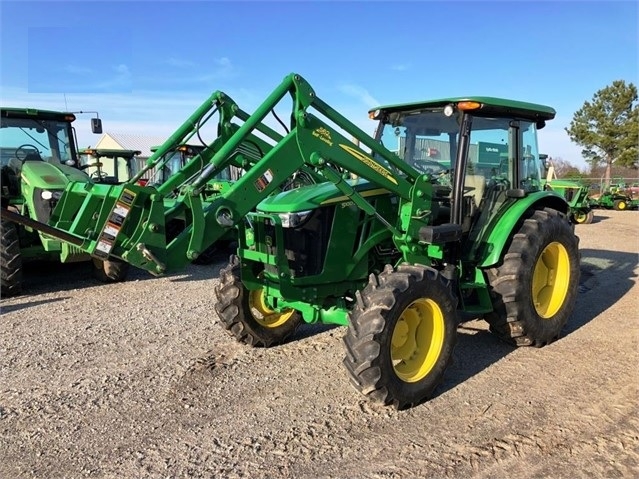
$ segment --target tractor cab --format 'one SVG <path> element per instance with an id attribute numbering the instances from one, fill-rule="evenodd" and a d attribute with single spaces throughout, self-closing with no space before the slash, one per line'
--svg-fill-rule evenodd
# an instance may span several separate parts
<path id="1" fill-rule="evenodd" d="M 205 146 L 184 144 L 167 152 L 161 160 L 153 173 L 146 183 L 150 186 L 159 187 L 176 174 L 188 163 L 199 158 L 202 164 L 199 170 L 202 170 L 207 164 L 199 155 L 204 150 Z M 210 180 L 207 187 L 207 191 L 212 189 L 216 193 L 221 193 L 228 190 L 228 188 L 233 181 L 237 180 L 241 173 L 240 169 L 230 166 L 220 171 L 214 178 Z M 154 146 L 150 149 L 154 154 L 159 148 L 159 146 Z"/>
<path id="2" fill-rule="evenodd" d="M 140 168 L 138 157 L 142 152 L 135 150 L 105 149 L 87 148 L 79 151 L 80 161 L 80 169 L 86 172 L 94 182 L 108 184 L 120 184 L 128 181 L 134 177 L 138 172 Z"/>
<path id="3" fill-rule="evenodd" d="M 537 144 L 537 130 L 543 127 L 545 120 L 554 118 L 554 110 L 543 106 L 492 98 L 452 98 L 419 103 L 388 106 L 371 111 L 369 117 L 380 121 L 375 136 L 386 148 L 394 152 L 405 162 L 421 173 L 429 175 L 434 186 L 432 200 L 432 225 L 451 223 L 460 225 L 464 234 L 475 236 L 502 210 L 517 199 L 542 190 L 543 167 Z"/>

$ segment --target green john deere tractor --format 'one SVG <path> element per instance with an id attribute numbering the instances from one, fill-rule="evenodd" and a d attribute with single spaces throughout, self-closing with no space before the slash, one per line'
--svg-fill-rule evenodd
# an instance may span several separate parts
<path id="1" fill-rule="evenodd" d="M 372 138 L 319 98 L 314 89 L 298 74 L 290 74 L 250 116 L 222 92 L 215 92 L 148 161 L 152 161 L 183 142 L 204 119 L 218 118 L 218 137 L 164 184 L 180 185 L 174 208 L 165 208 L 163 191 L 131 182 L 120 186 L 70 184 L 48 225 L 42 225 L 100 259 L 119 258 L 157 275 L 179 270 L 234 228 L 238 228 L 238 251 L 221 273 L 212 302 L 221 323 L 238 341 L 255 346 L 272 346 L 284 342 L 303 323 L 329 323 L 346 327 L 344 365 L 354 387 L 371 399 L 403 409 L 431 397 L 451 361 L 459 321 L 483 317 L 497 336 L 517 346 L 543 346 L 557 339 L 573 310 L 579 279 L 579 251 L 567 201 L 556 192 L 544 190 L 537 144 L 537 131 L 556 115 L 552 107 L 490 97 L 448 98 L 381 107 L 368 113 L 378 126 Z M 208 181 L 229 165 L 241 166 L 246 172 L 225 192 L 210 200 L 202 195 Z M 484 173 L 477 167 L 479 143 L 501 145 L 509 159 L 498 172 Z M 292 112 L 282 134 L 265 125 L 266 117 L 289 98 Z M 178 214 L 186 226 L 177 236 L 169 236 L 167 225 Z M 441 168 L 417 153 L 426 147 L 436 152 Z"/>
<path id="2" fill-rule="evenodd" d="M 542 182 L 545 189 L 556 191 L 564 197 L 570 206 L 570 217 L 571 221 L 577 224 L 591 224 L 594 218 L 593 206 L 589 196 L 589 191 L 587 186 L 575 181 L 562 179 L 557 178 L 554 166 L 551 159 L 545 154 L 538 155 L 543 163 L 544 162 L 547 169 L 547 173 L 546 177 Z"/>
<path id="3" fill-rule="evenodd" d="M 79 151 L 80 161 L 80 169 L 86 172 L 93 181 L 98 183 L 113 184 L 120 184 L 129 180 L 135 176 L 139 170 L 138 160 L 137 157 L 142 153 L 137 150 L 107 149 L 97 148 L 86 148 Z"/>
<path id="4" fill-rule="evenodd" d="M 52 212 L 69 182 L 84 184 L 90 181 L 89 177 L 79 169 L 74 131 L 72 126 L 75 116 L 69 113 L 20 108 L 4 108 L 0 108 L 0 158 L 2 181 L 2 207 L 40 222 L 48 222 Z M 34 260 L 51 260 L 63 262 L 93 261 L 95 276 L 103 281 L 118 281 L 125 277 L 129 264 L 115 259 L 106 261 L 94 258 L 81 249 L 36 230 L 29 226 L 22 226 L 3 217 L 1 223 L 1 296 L 17 295 L 22 291 L 23 279 L 23 263 Z M 101 133 L 101 120 L 94 118 L 92 122 L 93 133 Z"/>

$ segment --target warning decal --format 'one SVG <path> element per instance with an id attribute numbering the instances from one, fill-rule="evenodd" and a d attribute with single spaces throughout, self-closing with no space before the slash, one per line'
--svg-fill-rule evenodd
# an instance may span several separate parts
<path id="1" fill-rule="evenodd" d="M 254 182 L 256 189 L 260 192 L 261 192 L 272 182 L 273 178 L 273 174 L 271 170 L 267 169 L 262 176 L 261 176 Z"/>

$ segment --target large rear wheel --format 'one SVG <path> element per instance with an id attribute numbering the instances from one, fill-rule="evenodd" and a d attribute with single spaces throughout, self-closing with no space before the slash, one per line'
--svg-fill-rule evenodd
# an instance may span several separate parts
<path id="1" fill-rule="evenodd" d="M 262 289 L 254 290 L 248 290 L 241 281 L 239 261 L 238 257 L 233 255 L 228 266 L 220 272 L 220 281 L 215 287 L 215 293 L 217 300 L 215 308 L 224 328 L 234 335 L 237 340 L 252 346 L 261 347 L 268 347 L 282 343 L 291 336 L 302 322 L 301 314 L 293 309 L 275 310 L 267 302 Z"/>
<path id="2" fill-rule="evenodd" d="M 0 226 L 1 252 L 0 251 L 1 281 L 1 295 L 4 297 L 14 296 L 22 293 L 23 272 L 22 263 L 22 259 L 17 228 L 15 223 L 8 221 L 2 220 Z"/>
<path id="3" fill-rule="evenodd" d="M 618 199 L 614 201 L 613 208 L 618 211 L 622 211 L 628 209 L 628 203 L 626 200 L 622 199 Z"/>
<path id="4" fill-rule="evenodd" d="M 418 404 L 429 398 L 441 382 L 451 359 L 456 339 L 457 316 L 456 311 L 456 301 L 447 283 L 436 270 L 423 266 L 403 264 L 395 270 L 389 266 L 377 277 L 372 276 L 368 285 L 362 292 L 357 294 L 358 300 L 356 307 L 350 314 L 350 324 L 344 339 L 346 350 L 344 364 L 349 373 L 353 386 L 371 399 L 402 409 Z"/>
<path id="5" fill-rule="evenodd" d="M 576 299 L 580 273 L 578 244 L 579 240 L 574 234 L 574 228 L 560 212 L 548 208 L 535 211 L 514 234 L 500 265 L 487 271 L 495 311 L 485 316 L 492 332 L 504 340 L 519 346 L 543 346 L 557 339 L 573 310 Z"/>

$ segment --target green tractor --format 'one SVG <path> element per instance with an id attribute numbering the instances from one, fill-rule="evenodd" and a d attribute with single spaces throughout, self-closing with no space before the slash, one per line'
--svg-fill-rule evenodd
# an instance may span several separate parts
<path id="1" fill-rule="evenodd" d="M 601 186 L 601 191 L 604 191 L 600 195 L 591 197 L 591 200 L 596 207 L 606 209 L 613 209 L 619 211 L 639 209 L 639 188 L 635 187 L 628 187 L 624 182 L 619 182 L 610 185 L 607 189 Z"/>
<path id="2" fill-rule="evenodd" d="M 2 207 L 40 222 L 47 223 L 68 182 L 83 184 L 90 182 L 90 178 L 79 167 L 74 131 L 72 125 L 75 115 L 68 113 L 19 108 L 0 108 L 0 154 L 2 194 Z M 35 260 L 51 260 L 63 262 L 92 261 L 96 278 L 104 281 L 117 281 L 123 279 L 129 264 L 115 259 L 106 261 L 94 258 L 81 249 L 36 230 L 2 218 L 0 234 L 1 240 L 1 295 L 6 296 L 20 294 L 23 286 L 23 263 Z M 92 124 L 94 133 L 101 133 L 101 121 L 94 117 Z"/>
<path id="3" fill-rule="evenodd" d="M 552 107 L 490 97 L 449 98 L 380 107 L 368 113 L 378 126 L 372 138 L 319 98 L 314 89 L 298 74 L 290 74 L 250 116 L 222 92 L 215 92 L 155 154 L 157 159 L 194 132 L 203 118 L 218 118 L 218 137 L 187 165 L 167 180 L 180 185 L 174 208 L 166 209 L 161 191 L 131 182 L 117 187 L 70 185 L 47 227 L 100 259 L 119 258 L 157 275 L 179 270 L 232 229 L 237 229 L 238 247 L 215 287 L 214 306 L 222 326 L 240 342 L 265 348 L 285 342 L 302 323 L 334 324 L 346 327 L 344 365 L 354 387 L 372 400 L 404 409 L 430 398 L 451 362 L 459 322 L 483 317 L 497 336 L 517 346 L 543 346 L 557 339 L 573 310 L 579 281 L 579 251 L 567 201 L 556 192 L 544 190 L 537 146 L 537 131 L 556 115 Z M 503 145 L 509 160 L 499 173 L 479 174 L 476 167 L 479 143 Z M 225 192 L 211 200 L 202 195 L 208 181 L 229 165 L 243 166 L 245 173 Z M 292 112 L 284 135 L 271 130 L 263 120 L 290 97 Z M 450 166 L 435 165 L 417 153 L 426 144 L 433 144 Z M 179 213 L 186 226 L 177 236 L 169 237 L 167 225 Z M 400 137 L 402 149 L 392 152 Z M 538 158 L 534 165 L 526 156 Z"/>
<path id="4" fill-rule="evenodd" d="M 107 149 L 97 148 L 86 148 L 79 151 L 80 160 L 80 164 L 79 168 L 87 173 L 94 182 L 106 184 L 120 184 L 129 180 L 135 176 L 139 170 L 138 161 L 137 157 L 142 153 L 137 150 Z"/>
<path id="5" fill-rule="evenodd" d="M 594 214 L 592 202 L 589 196 L 589 190 L 587 186 L 571 180 L 558 179 L 551 159 L 545 154 L 539 154 L 541 161 L 544 162 L 547 169 L 546 179 L 541 181 L 545 189 L 556 191 L 564 197 L 570 206 L 570 220 L 577 224 L 591 224 L 594 218 Z"/>

